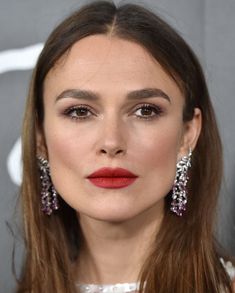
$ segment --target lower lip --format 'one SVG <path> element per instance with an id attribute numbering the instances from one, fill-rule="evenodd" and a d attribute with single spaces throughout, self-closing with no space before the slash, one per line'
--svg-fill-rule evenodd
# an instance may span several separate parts
<path id="1" fill-rule="evenodd" d="M 95 186 L 103 188 L 123 188 L 128 186 L 134 182 L 137 178 L 138 177 L 101 177 L 98 177 L 94 178 L 88 178 Z"/>

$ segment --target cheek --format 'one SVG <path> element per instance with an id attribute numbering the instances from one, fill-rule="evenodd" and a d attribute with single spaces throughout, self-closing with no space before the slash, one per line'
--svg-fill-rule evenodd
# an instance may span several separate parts
<path id="1" fill-rule="evenodd" d="M 87 162 L 87 155 L 91 153 L 91 149 L 92 141 L 93 137 L 91 132 L 89 132 L 89 136 L 82 132 L 75 131 L 71 128 L 57 127 L 55 128 L 57 129 L 47 128 L 46 138 L 49 157 L 50 165 L 53 173 L 58 173 L 63 172 L 66 176 L 66 171 L 75 169 L 80 170 L 85 161 L 85 157 Z"/>
<path id="2" fill-rule="evenodd" d="M 75 132 L 70 129 L 65 130 L 63 127 L 52 130 L 52 128 L 47 128 L 47 134 L 46 136 L 49 160 L 52 180 L 56 190 L 64 199 L 71 207 L 76 207 L 77 203 L 76 201 L 77 195 L 77 191 L 80 190 L 84 183 L 84 177 L 90 173 L 91 168 L 94 164 L 94 154 L 93 157 L 93 161 L 90 155 L 91 153 L 90 148 L 92 135 L 86 136 L 82 135 Z"/>
<path id="3" fill-rule="evenodd" d="M 181 134 L 180 127 L 174 127 L 163 127 L 154 131 L 148 132 L 150 133 L 145 132 L 145 135 L 142 135 L 142 139 L 139 139 L 138 143 L 136 143 L 136 153 L 138 154 L 138 158 L 147 166 L 150 166 L 150 168 L 172 164 L 172 163 L 176 162 L 177 154 L 180 145 L 180 141 Z"/>
<path id="4" fill-rule="evenodd" d="M 140 144 L 136 144 L 135 157 L 134 161 L 137 161 L 142 170 L 142 173 L 145 177 L 144 181 L 145 189 L 146 194 L 154 200 L 157 198 L 161 198 L 167 194 L 171 189 L 174 181 L 176 169 L 177 155 L 180 144 L 180 140 L 181 134 L 180 127 L 175 127 L 171 126 L 166 129 L 163 127 L 157 131 L 148 134 L 152 134 L 144 136 Z"/>

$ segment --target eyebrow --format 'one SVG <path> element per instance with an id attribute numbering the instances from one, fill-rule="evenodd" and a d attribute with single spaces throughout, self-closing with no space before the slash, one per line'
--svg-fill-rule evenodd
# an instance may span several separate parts
<path id="1" fill-rule="evenodd" d="M 144 88 L 144 89 L 132 91 L 126 94 L 128 100 L 134 100 L 145 99 L 153 97 L 160 97 L 165 99 L 169 102 L 171 103 L 171 99 L 170 98 L 163 90 L 156 88 Z M 73 89 L 68 89 L 66 90 L 65 90 L 57 96 L 55 102 L 56 102 L 64 98 L 72 98 L 88 100 L 92 101 L 96 101 L 100 99 L 100 95 L 97 93 L 89 90 Z"/>

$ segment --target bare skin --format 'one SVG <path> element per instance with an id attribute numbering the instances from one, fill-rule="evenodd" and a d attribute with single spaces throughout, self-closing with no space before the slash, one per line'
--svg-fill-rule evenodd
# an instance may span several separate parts
<path id="1" fill-rule="evenodd" d="M 44 133 L 38 133 L 38 152 L 49 159 L 53 183 L 61 196 L 77 212 L 84 238 L 79 260 L 75 268 L 78 281 L 84 283 L 117 283 L 137 281 L 140 270 L 160 227 L 163 216 L 164 198 L 172 187 L 175 175 L 176 163 L 183 155 L 187 155 L 190 148 L 194 149 L 201 129 L 201 112 L 196 108 L 192 121 L 183 124 L 182 116 L 185 99 L 177 85 L 155 60 L 138 44 L 108 36 L 98 35 L 85 38 L 75 44 L 68 53 L 56 65 L 46 77 L 44 91 L 45 118 L 44 125 Z M 101 167 L 121 167 L 129 170 L 139 176 L 134 183 L 124 188 L 114 189 L 101 188 L 93 185 L 86 177 Z M 96 100 L 89 100 L 82 97 L 61 96 L 61 92 L 72 89 L 92 92 L 100 96 Z M 159 89 L 163 94 L 145 97 L 140 95 L 141 89 Z M 128 99 L 128 93 L 139 92 L 139 99 Z M 77 107 L 83 107 L 82 114 Z M 86 117 L 81 120 L 81 115 Z"/>
<path id="2" fill-rule="evenodd" d="M 85 240 L 85 244 L 81 250 L 79 261 L 78 274 L 78 279 L 80 282 L 91 283 L 104 283 L 109 284 L 131 282 L 135 282 L 142 265 L 150 249 L 155 236 L 161 222 L 161 209 L 157 215 L 157 209 L 151 208 L 137 217 L 124 223 L 113 223 L 92 221 L 82 216 L 80 223 L 83 231 L 87 231 L 84 234 Z M 86 272 L 82 269 L 86 267 Z"/>

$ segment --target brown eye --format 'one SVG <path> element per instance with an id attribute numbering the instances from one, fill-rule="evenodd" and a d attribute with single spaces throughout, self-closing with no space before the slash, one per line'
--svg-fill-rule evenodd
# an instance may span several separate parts
<path id="1" fill-rule="evenodd" d="M 76 107 L 72 107 L 66 110 L 64 114 L 67 116 L 68 116 L 73 119 L 78 120 L 86 119 L 90 118 L 93 114 L 91 110 L 88 107 L 84 106 L 74 106 Z"/>
<path id="2" fill-rule="evenodd" d="M 75 115 L 80 116 L 87 116 L 88 112 L 88 109 L 84 108 L 76 108 L 78 109 L 74 109 L 73 111 Z"/>
<path id="3" fill-rule="evenodd" d="M 153 109 L 149 107 L 142 107 L 144 108 L 140 109 L 142 117 L 143 116 L 147 116 L 145 115 L 150 116 L 151 116 L 152 113 L 153 115 Z"/>
<path id="4" fill-rule="evenodd" d="M 141 119 L 149 119 L 154 118 L 158 116 L 162 113 L 162 109 L 157 106 L 153 106 L 148 104 L 146 105 L 142 105 L 142 106 L 137 108 L 135 112 L 137 117 Z"/>

